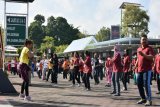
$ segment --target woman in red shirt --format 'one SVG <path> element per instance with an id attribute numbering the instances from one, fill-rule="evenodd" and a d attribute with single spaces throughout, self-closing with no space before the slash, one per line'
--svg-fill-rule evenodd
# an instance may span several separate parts
<path id="1" fill-rule="evenodd" d="M 111 83 L 112 71 L 113 71 L 111 57 L 111 52 L 109 52 L 109 54 L 108 58 L 107 58 L 105 63 L 106 71 L 106 80 L 107 84 L 106 85 L 107 87 L 111 87 Z"/>
<path id="2" fill-rule="evenodd" d="M 91 61 L 90 54 L 87 50 L 85 53 L 86 58 L 84 62 L 84 79 L 85 89 L 86 87 L 87 91 L 90 91 L 91 90 L 90 85 L 90 79 L 92 70 Z"/>

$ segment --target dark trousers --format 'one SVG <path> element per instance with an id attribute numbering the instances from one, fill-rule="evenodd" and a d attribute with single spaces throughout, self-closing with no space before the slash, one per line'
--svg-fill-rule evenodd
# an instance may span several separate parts
<path id="1" fill-rule="evenodd" d="M 146 99 L 145 92 L 144 91 L 144 87 L 146 92 L 147 98 L 147 100 L 151 100 L 151 89 L 150 85 L 151 81 L 151 72 L 153 71 L 145 71 L 147 72 L 142 72 L 137 74 L 137 84 L 140 96 L 142 99 Z"/>
<path id="2" fill-rule="evenodd" d="M 78 66 L 74 67 L 74 68 L 72 72 L 72 83 L 75 84 L 75 80 L 77 80 L 77 83 L 81 84 L 80 83 L 80 76 L 79 67 Z"/>
<path id="3" fill-rule="evenodd" d="M 39 79 L 41 79 L 42 73 L 42 71 L 41 70 L 37 71 L 37 72 Z"/>
<path id="4" fill-rule="evenodd" d="M 23 81 L 21 88 L 21 94 L 24 94 L 24 90 L 25 91 L 25 95 L 28 96 L 29 96 L 29 81 L 27 82 Z"/>
<path id="5" fill-rule="evenodd" d="M 99 84 L 99 81 L 98 74 L 99 76 L 98 69 L 95 68 L 93 74 L 95 82 L 95 84 Z"/>
<path id="6" fill-rule="evenodd" d="M 16 73 L 16 68 L 15 67 L 11 67 L 11 75 L 13 73 L 15 76 L 17 72 Z"/>
<path id="7" fill-rule="evenodd" d="M 157 84 L 158 92 L 160 92 L 160 74 L 157 74 L 157 78 L 156 81 L 157 79 Z"/>
<path id="8" fill-rule="evenodd" d="M 100 80 L 103 80 L 103 75 L 104 77 L 103 72 L 103 66 L 100 66 L 99 69 L 98 75 L 100 78 Z"/>
<path id="9" fill-rule="evenodd" d="M 125 89 L 126 90 L 127 90 L 127 86 L 128 78 L 128 72 L 123 72 L 122 77 L 122 82 Z"/>
<path id="10" fill-rule="evenodd" d="M 68 69 L 67 69 L 63 71 L 63 79 L 67 79 Z"/>
<path id="11" fill-rule="evenodd" d="M 72 79 L 72 74 L 73 70 L 69 70 L 69 81 L 73 80 Z"/>
<path id="12" fill-rule="evenodd" d="M 117 93 L 118 94 L 120 94 L 120 80 L 122 73 L 123 72 L 113 72 L 112 75 L 112 79 L 113 87 L 113 91 Z"/>
<path id="13" fill-rule="evenodd" d="M 91 73 L 84 73 L 84 78 L 83 76 L 84 80 L 85 88 L 90 89 L 90 79 Z"/>
<path id="14" fill-rule="evenodd" d="M 52 69 L 49 69 L 47 76 L 47 80 L 46 78 L 47 82 L 51 74 L 51 82 L 53 80 L 52 77 L 53 79 L 52 75 L 53 77 L 52 73 Z"/>
<path id="15" fill-rule="evenodd" d="M 58 72 L 58 70 L 54 69 L 53 68 L 52 75 L 53 79 L 52 77 L 52 83 L 53 83 L 57 84 Z"/>

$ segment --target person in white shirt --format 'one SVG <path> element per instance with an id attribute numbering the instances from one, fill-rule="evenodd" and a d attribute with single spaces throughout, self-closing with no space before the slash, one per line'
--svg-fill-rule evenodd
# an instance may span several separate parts
<path id="1" fill-rule="evenodd" d="M 16 75 L 16 61 L 17 60 L 13 59 L 11 61 L 11 74 L 14 73 L 12 74 Z"/>
<path id="2" fill-rule="evenodd" d="M 41 71 L 40 66 L 40 60 L 38 60 L 38 62 L 36 64 L 37 73 L 40 80 L 41 78 L 41 74 L 40 76 Z"/>
<path id="3" fill-rule="evenodd" d="M 42 61 L 43 68 L 42 73 L 42 80 L 46 80 L 46 72 L 48 69 L 48 61 L 45 55 L 44 58 Z"/>

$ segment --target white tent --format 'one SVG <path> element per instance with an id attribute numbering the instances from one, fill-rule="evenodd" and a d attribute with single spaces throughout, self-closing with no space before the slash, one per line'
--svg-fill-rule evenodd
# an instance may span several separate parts
<path id="1" fill-rule="evenodd" d="M 5 51 L 10 52 L 17 52 L 17 48 L 16 48 L 12 46 L 8 46 L 10 45 L 6 46 L 5 47 Z"/>
<path id="2" fill-rule="evenodd" d="M 97 43 L 96 38 L 95 40 L 94 36 L 89 36 L 91 37 L 88 37 L 76 40 L 72 41 L 72 43 L 65 49 L 64 53 L 74 52 L 77 51 L 81 51 L 85 50 L 85 49 L 88 45 L 93 43 Z"/>

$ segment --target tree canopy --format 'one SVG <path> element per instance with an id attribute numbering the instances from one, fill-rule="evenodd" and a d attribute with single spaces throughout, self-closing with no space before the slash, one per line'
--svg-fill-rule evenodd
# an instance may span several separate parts
<path id="1" fill-rule="evenodd" d="M 97 34 L 96 35 L 97 42 L 98 41 L 100 42 L 105 41 L 110 39 L 110 28 L 102 27 L 100 30 L 100 32 L 99 30 Z"/>
<path id="2" fill-rule="evenodd" d="M 149 17 L 147 14 L 147 12 L 136 6 L 130 5 L 129 5 L 125 7 L 125 9 L 122 21 L 123 22 L 122 25 L 122 35 L 129 36 L 127 35 L 132 35 L 132 37 L 139 37 L 139 33 L 145 33 L 147 34 L 149 32 L 148 27 L 148 23 L 150 18 Z"/>

